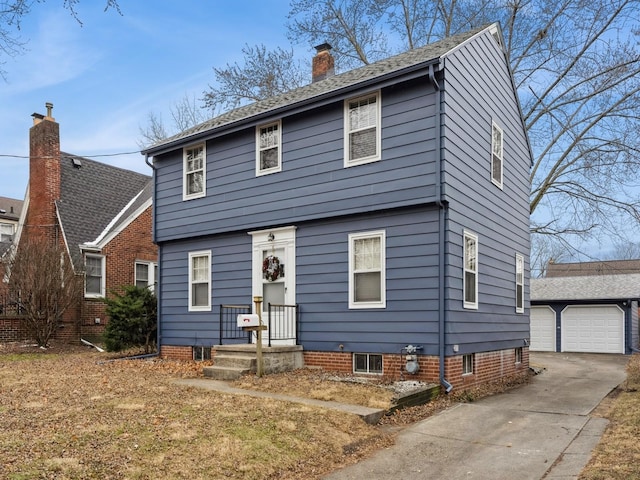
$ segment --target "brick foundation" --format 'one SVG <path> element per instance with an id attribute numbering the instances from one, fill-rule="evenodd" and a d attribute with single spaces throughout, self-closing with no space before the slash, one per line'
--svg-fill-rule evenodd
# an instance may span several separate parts
<path id="1" fill-rule="evenodd" d="M 468 374 L 463 374 L 463 355 L 445 357 L 445 379 L 457 390 L 464 390 L 485 384 L 528 374 L 529 360 L 529 349 L 523 346 L 521 362 L 516 363 L 516 348 L 485 352 L 474 353 L 473 372 Z M 418 373 L 414 375 L 408 373 L 404 368 L 405 362 L 404 357 L 398 354 L 383 354 L 383 372 L 382 377 L 391 381 L 404 380 L 414 380 L 435 383 L 439 383 L 439 360 L 438 356 L 418 355 L 418 361 L 420 368 Z M 353 373 L 353 353 L 333 352 L 303 351 L 305 367 L 314 367 L 329 371 L 343 373 Z M 171 346 L 163 345 L 160 350 L 160 357 L 179 360 L 192 360 L 192 346 Z M 215 346 L 212 350 L 212 358 L 215 359 Z"/>
<path id="2" fill-rule="evenodd" d="M 160 349 L 160 357 L 175 360 L 193 360 L 193 350 L 191 346 L 171 346 L 163 345 Z"/>
<path id="3" fill-rule="evenodd" d="M 463 375 L 463 355 L 445 357 L 445 379 L 457 389 L 465 390 L 473 387 L 511 377 L 528 374 L 529 358 L 529 352 L 527 348 L 522 348 L 522 362 L 516 363 L 515 349 L 507 349 L 498 351 L 475 353 L 474 358 L 473 373 Z M 439 358 L 436 356 L 418 355 L 418 361 L 420 368 L 418 373 L 414 375 L 408 373 L 404 368 L 405 360 L 400 354 L 383 354 L 383 377 L 390 380 L 412 380 L 439 383 Z M 314 352 L 304 351 L 304 357 L 305 367 L 318 367 L 326 370 L 347 373 L 353 373 L 353 362 L 351 353 L 326 352 Z"/>

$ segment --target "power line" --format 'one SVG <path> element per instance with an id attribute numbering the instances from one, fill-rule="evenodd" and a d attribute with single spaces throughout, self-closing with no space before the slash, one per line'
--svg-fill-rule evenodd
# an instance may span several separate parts
<path id="1" fill-rule="evenodd" d="M 89 158 L 111 157 L 116 156 L 132 155 L 135 154 L 140 155 L 140 151 L 139 150 L 135 151 L 103 154 L 89 155 L 76 155 L 70 154 L 62 155 L 60 156 L 66 157 Z M 2 154 L 0 154 L 0 157 L 11 158 L 27 159 L 32 158 L 58 158 L 53 156 L 44 156 L 32 157 L 28 155 Z"/>

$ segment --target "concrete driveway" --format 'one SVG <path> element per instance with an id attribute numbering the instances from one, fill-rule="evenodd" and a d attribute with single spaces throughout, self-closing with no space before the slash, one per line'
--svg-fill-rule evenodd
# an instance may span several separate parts
<path id="1" fill-rule="evenodd" d="M 527 385 L 505 393 L 467 404 L 461 404 L 403 430 L 394 446 L 376 454 L 371 458 L 326 476 L 326 480 L 364 479 L 375 480 L 407 478 L 422 479 L 519 479 L 575 479 L 589 459 L 607 424 L 607 419 L 588 416 L 607 394 L 624 381 L 627 357 L 620 355 L 551 353 L 531 352 L 530 364 L 546 368 Z"/>

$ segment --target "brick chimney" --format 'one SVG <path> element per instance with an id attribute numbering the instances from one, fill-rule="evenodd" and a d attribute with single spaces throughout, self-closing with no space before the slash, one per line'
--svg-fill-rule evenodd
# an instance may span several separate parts
<path id="1" fill-rule="evenodd" d="M 334 63 L 334 59 L 330 51 L 332 47 L 328 43 L 324 43 L 315 47 L 317 54 L 313 57 L 312 64 L 312 83 L 318 81 L 323 80 L 334 75 L 335 74 Z"/>
<path id="2" fill-rule="evenodd" d="M 47 115 L 33 113 L 33 125 L 30 129 L 29 198 L 28 214 L 26 221 L 29 234 L 43 234 L 55 239 L 57 219 L 55 201 L 60 199 L 61 170 L 60 157 L 60 144 L 59 125 L 52 116 L 52 103 L 46 103 Z"/>

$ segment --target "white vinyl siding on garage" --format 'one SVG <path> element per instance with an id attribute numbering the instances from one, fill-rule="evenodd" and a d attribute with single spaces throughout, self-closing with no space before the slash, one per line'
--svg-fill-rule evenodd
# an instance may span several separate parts
<path id="1" fill-rule="evenodd" d="M 556 352 L 556 330 L 555 311 L 546 306 L 532 306 L 530 313 L 530 351 L 547 351 Z"/>
<path id="2" fill-rule="evenodd" d="M 592 306 L 567 306 L 562 313 L 562 352 L 613 353 L 624 353 L 624 313 L 619 307 L 612 305 L 596 305 Z"/>

